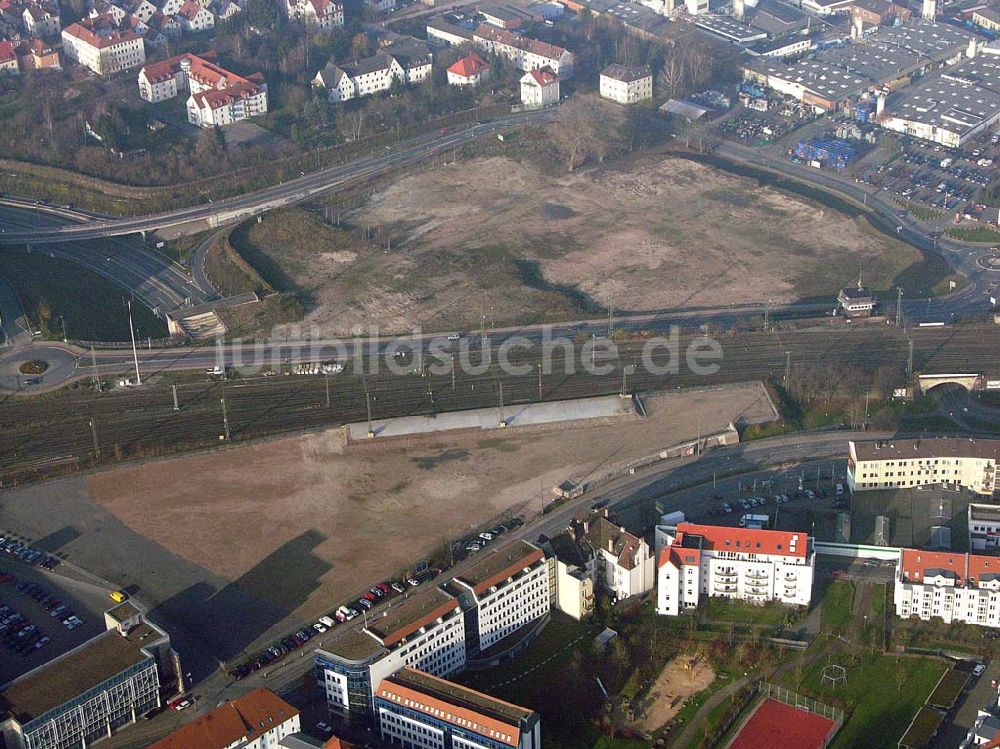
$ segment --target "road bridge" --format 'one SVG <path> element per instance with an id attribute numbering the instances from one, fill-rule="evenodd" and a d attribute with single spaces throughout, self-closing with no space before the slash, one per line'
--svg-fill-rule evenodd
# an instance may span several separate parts
<path id="1" fill-rule="evenodd" d="M 982 373 L 946 373 L 942 374 L 923 374 L 919 375 L 918 380 L 921 392 L 925 393 L 937 386 L 947 384 L 954 384 L 962 387 L 969 391 L 982 389 L 984 380 Z"/>

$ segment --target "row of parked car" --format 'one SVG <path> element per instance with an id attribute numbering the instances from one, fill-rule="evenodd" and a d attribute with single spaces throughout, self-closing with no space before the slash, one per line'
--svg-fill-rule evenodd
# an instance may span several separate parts
<path id="1" fill-rule="evenodd" d="M 60 563 L 59 559 L 39 550 L 33 548 L 15 539 L 0 536 L 0 550 L 7 555 L 29 564 L 38 566 L 51 571 Z"/>
<path id="2" fill-rule="evenodd" d="M 467 554 L 477 552 L 495 540 L 500 536 L 512 529 L 519 527 L 523 524 L 523 520 L 518 517 L 514 517 L 502 524 L 490 528 L 475 535 L 459 540 L 455 545 L 454 550 L 464 556 L 463 552 Z"/>
<path id="3" fill-rule="evenodd" d="M 50 642 L 50 638 L 43 633 L 38 625 L 28 620 L 22 613 L 6 603 L 0 601 L 0 639 L 8 649 L 25 656 L 44 647 Z M 58 618 L 67 629 L 72 630 L 82 625 L 83 621 L 55 596 L 51 594 L 42 586 L 36 583 L 25 581 L 18 582 L 13 575 L 5 573 L 0 578 L 0 582 L 11 584 L 19 593 L 34 600 L 42 605 L 52 618 Z"/>

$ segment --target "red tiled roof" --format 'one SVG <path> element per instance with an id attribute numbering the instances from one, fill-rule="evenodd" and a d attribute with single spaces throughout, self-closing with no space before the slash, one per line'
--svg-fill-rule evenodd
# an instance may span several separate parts
<path id="1" fill-rule="evenodd" d="M 179 9 L 177 14 L 186 18 L 190 21 L 193 21 L 199 14 L 203 10 L 202 6 L 192 0 L 188 0 Z"/>
<path id="2" fill-rule="evenodd" d="M 16 55 L 14 45 L 11 41 L 0 41 L 0 63 L 7 63 L 16 59 Z"/>
<path id="3" fill-rule="evenodd" d="M 209 90 L 195 94 L 193 98 L 200 109 L 204 109 L 206 105 L 213 110 L 217 109 L 241 99 L 250 98 L 259 92 L 259 86 L 244 82 L 237 82 L 221 90 Z"/>
<path id="4" fill-rule="evenodd" d="M 506 30 L 484 24 L 479 26 L 473 35 L 491 42 L 515 47 L 549 59 L 558 60 L 567 50 L 558 46 L 510 32 Z"/>
<path id="5" fill-rule="evenodd" d="M 703 540 L 701 549 L 706 550 L 726 551 L 787 556 L 805 558 L 808 550 L 808 534 L 795 532 L 714 526 L 680 522 L 677 526 L 677 544 L 682 543 L 684 535 L 700 536 Z M 795 551 L 791 551 L 794 542 Z"/>
<path id="6" fill-rule="evenodd" d="M 968 578 L 976 585 L 985 576 L 996 575 L 1000 576 L 1000 558 L 949 552 L 933 552 L 914 549 L 902 549 L 900 570 L 904 581 L 922 583 L 929 573 L 950 572 L 954 577 L 956 587 L 964 587 Z"/>
<path id="7" fill-rule="evenodd" d="M 452 73 L 461 77 L 470 78 L 481 73 L 490 67 L 478 54 L 471 54 L 471 55 L 461 58 L 448 68 L 448 72 Z"/>
<path id="8" fill-rule="evenodd" d="M 427 680 L 438 682 L 455 692 L 466 692 L 471 695 L 500 704 L 514 706 L 470 689 L 406 667 L 400 674 L 400 680 L 392 676 L 382 680 L 375 695 L 391 702 L 404 705 L 414 710 L 431 715 L 437 719 L 478 733 L 508 746 L 517 747 L 520 742 L 520 731 L 516 723 L 508 723 L 491 716 L 455 703 L 444 700 L 399 682 L 403 680 L 408 673 L 416 673 Z"/>
<path id="9" fill-rule="evenodd" d="M 539 86 L 545 86 L 558 81 L 558 77 L 552 70 L 547 67 L 536 70 L 533 70 L 528 73 Z"/>
<path id="10" fill-rule="evenodd" d="M 105 48 L 132 41 L 141 40 L 141 36 L 130 30 L 124 31 L 107 28 L 101 28 L 97 22 L 101 20 L 101 16 L 96 19 L 85 19 L 77 23 L 72 24 L 65 29 L 63 33 L 77 38 L 93 47 Z"/>
<path id="11" fill-rule="evenodd" d="M 250 737 L 254 738 L 299 714 L 298 710 L 267 689 L 259 688 L 254 691 L 216 708 L 204 716 L 183 726 L 166 737 L 151 745 L 147 749 L 223 749 Z"/>
<path id="12" fill-rule="evenodd" d="M 677 568 L 684 566 L 700 566 L 700 562 L 701 550 L 694 548 L 683 548 L 675 544 L 661 550 L 658 562 L 658 568 L 670 563 Z"/>

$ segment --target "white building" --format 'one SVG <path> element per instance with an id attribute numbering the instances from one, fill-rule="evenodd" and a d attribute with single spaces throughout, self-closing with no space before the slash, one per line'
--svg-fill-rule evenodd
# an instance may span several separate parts
<path id="1" fill-rule="evenodd" d="M 275 749 L 281 740 L 301 730 L 299 711 L 268 689 L 259 688 L 249 693 L 220 705 L 210 712 L 183 726 L 164 738 L 150 745 L 147 749 L 231 749 L 237 746 L 241 749 Z"/>
<path id="2" fill-rule="evenodd" d="M 623 527 L 615 524 L 605 517 L 599 517 L 591 523 L 587 539 L 593 549 L 596 561 L 595 576 L 598 584 L 608 591 L 612 598 L 617 601 L 652 590 L 656 581 L 656 561 L 654 553 L 643 539 L 629 532 Z"/>
<path id="3" fill-rule="evenodd" d="M 653 76 L 649 66 L 627 66 L 615 63 L 608 66 L 601 72 L 599 81 L 601 97 L 623 104 L 628 105 L 652 99 L 653 93 Z"/>
<path id="4" fill-rule="evenodd" d="M 505 58 L 511 61 L 517 69 L 528 72 L 548 68 L 556 75 L 568 80 L 572 77 L 573 67 L 573 54 L 563 48 L 488 25 L 483 24 L 473 33 L 473 44 L 478 48 Z"/>
<path id="5" fill-rule="evenodd" d="M 725 527 L 680 523 L 674 531 L 667 531 L 664 537 L 665 544 L 659 554 L 657 589 L 657 613 L 674 617 L 683 611 L 697 608 L 703 597 L 718 596 L 760 604 L 774 601 L 787 605 L 806 606 L 810 603 L 815 559 L 811 537 L 803 533 Z"/>
<path id="6" fill-rule="evenodd" d="M 987 504 L 970 503 L 968 509 L 969 549 L 974 552 L 995 552 L 1000 546 L 1000 506 Z"/>
<path id="7" fill-rule="evenodd" d="M 414 84 L 424 81 L 430 76 L 432 69 L 432 59 L 430 55 L 414 54 L 393 54 L 384 50 L 370 57 L 353 63 L 329 64 L 315 75 L 312 85 L 325 88 L 330 102 L 339 102 L 368 96 L 389 90 L 395 81 L 404 84 Z"/>
<path id="8" fill-rule="evenodd" d="M 223 126 L 265 114 L 268 106 L 266 86 L 248 80 L 244 82 L 234 82 L 219 90 L 214 89 L 193 93 L 187 101 L 188 120 L 192 124 L 206 128 Z"/>
<path id="9" fill-rule="evenodd" d="M 385 615 L 371 620 L 366 628 L 338 632 L 337 638 L 327 647 L 321 646 L 316 649 L 316 666 L 318 683 L 325 694 L 330 711 L 344 717 L 371 719 L 374 715 L 373 706 L 374 690 L 385 678 L 407 666 L 417 668 L 437 676 L 446 676 L 464 669 L 466 661 L 466 639 L 464 619 L 458 599 L 439 589 L 435 588 L 417 594 L 391 607 Z"/>
<path id="10" fill-rule="evenodd" d="M 71 60 L 101 76 L 107 77 L 119 72 L 139 67 L 145 63 L 145 49 L 142 37 L 132 31 L 121 31 L 106 22 L 102 16 L 95 19 L 84 19 L 67 27 L 62 31 L 63 51 L 65 56 Z"/>
<path id="11" fill-rule="evenodd" d="M 49 38 L 59 35 L 61 29 L 59 13 L 58 9 L 39 5 L 32 5 L 24 10 L 23 21 L 25 29 L 30 36 Z"/>
<path id="12" fill-rule="evenodd" d="M 523 106 L 528 109 L 536 109 L 559 103 L 560 97 L 559 85 L 560 79 L 551 69 L 543 68 L 535 70 L 531 70 L 523 75 L 520 80 L 520 97 Z"/>
<path id="13" fill-rule="evenodd" d="M 447 80 L 450 85 L 476 87 L 489 78 L 489 66 L 478 54 L 473 53 L 458 60 L 447 69 Z"/>
<path id="14" fill-rule="evenodd" d="M 901 488 L 942 484 L 959 485 L 979 494 L 992 496 L 996 489 L 996 473 L 997 461 L 1000 456 L 1000 440 L 964 438 L 932 438 L 928 439 L 896 439 L 849 442 L 848 483 L 852 491 Z"/>
<path id="15" fill-rule="evenodd" d="M 413 669 L 405 669 L 383 680 L 378 686 L 375 697 L 378 727 L 384 741 L 409 749 L 541 749 L 540 720 L 537 713 L 490 696 Z"/>
<path id="16" fill-rule="evenodd" d="M 259 73 L 248 77 L 244 77 L 223 68 L 215 62 L 216 52 L 208 51 L 199 56 L 189 52 L 144 66 L 137 77 L 141 98 L 149 102 L 154 103 L 173 98 L 184 92 L 195 94 L 205 91 L 224 91 L 235 83 L 250 86 L 261 84 L 262 77 Z"/>
<path id="17" fill-rule="evenodd" d="M 900 552 L 896 573 L 894 597 L 897 615 L 903 618 L 917 617 L 925 622 L 937 617 L 945 623 L 960 622 L 982 626 L 1000 627 L 1000 558 L 948 552 L 932 552 L 903 548 Z"/>
<path id="18" fill-rule="evenodd" d="M 161 705 L 160 682 L 176 672 L 177 655 L 171 650 L 169 636 L 162 630 L 144 619 L 143 613 L 127 600 L 105 612 L 106 631 L 3 686 L 0 692 L 0 744 L 10 749 L 60 749 L 89 746 L 136 722 L 144 713 Z"/>
<path id="19" fill-rule="evenodd" d="M 308 25 L 327 31 L 344 26 L 345 19 L 343 5 L 333 0 L 286 0 L 286 11 L 289 16 L 303 20 Z"/>
<path id="20" fill-rule="evenodd" d="M 175 16 L 185 32 L 194 33 L 210 30 L 214 27 L 215 21 L 215 17 L 209 10 L 193 0 L 188 0 L 180 9 Z"/>
<path id="21" fill-rule="evenodd" d="M 589 544 L 577 542 L 571 529 L 551 538 L 543 539 L 541 545 L 547 556 L 550 567 L 550 579 L 554 577 L 555 589 L 553 604 L 555 608 L 576 620 L 580 620 L 592 613 L 595 605 L 595 588 L 594 581 L 596 566 L 593 551 Z"/>
<path id="22" fill-rule="evenodd" d="M 693 16 L 699 16 L 708 13 L 710 8 L 709 0 L 685 0 L 685 7 L 688 13 Z"/>
<path id="23" fill-rule="evenodd" d="M 426 25 L 427 42 L 439 46 L 458 46 L 472 42 L 473 33 L 438 16 L 428 21 Z"/>
<path id="24" fill-rule="evenodd" d="M 549 568 L 541 549 L 525 541 L 520 541 L 485 554 L 481 560 L 457 577 L 449 584 L 448 589 L 459 596 L 464 611 L 475 610 L 475 627 L 466 633 L 466 641 L 470 654 L 478 656 L 509 636 L 530 625 L 538 624 L 548 613 L 551 607 Z"/>

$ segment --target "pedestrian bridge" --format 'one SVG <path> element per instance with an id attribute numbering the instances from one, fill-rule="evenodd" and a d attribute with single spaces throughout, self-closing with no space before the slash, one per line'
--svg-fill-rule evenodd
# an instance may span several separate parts
<path id="1" fill-rule="evenodd" d="M 983 385 L 983 375 L 979 373 L 944 373 L 942 374 L 921 374 L 918 379 L 921 392 L 925 393 L 938 385 L 949 384 L 957 384 L 969 391 L 982 389 Z"/>

